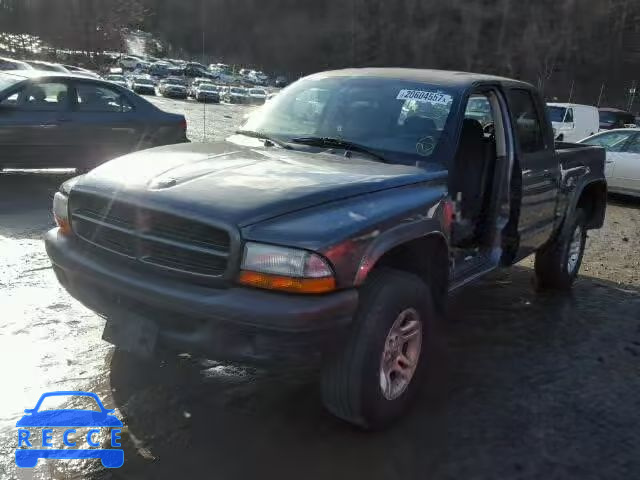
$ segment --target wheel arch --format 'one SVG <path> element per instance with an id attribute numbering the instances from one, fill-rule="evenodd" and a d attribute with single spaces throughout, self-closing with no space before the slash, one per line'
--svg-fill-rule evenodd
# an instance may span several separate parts
<path id="1" fill-rule="evenodd" d="M 595 180 L 584 185 L 581 190 L 577 193 L 571 213 L 578 209 L 584 209 L 586 216 L 586 229 L 593 229 L 601 228 L 604 222 L 607 200 L 607 185 L 605 180 Z"/>
<path id="2" fill-rule="evenodd" d="M 372 271 L 381 267 L 393 268 L 415 274 L 426 282 L 431 291 L 433 300 L 438 310 L 443 311 L 449 282 L 449 245 L 445 236 L 439 229 L 420 235 L 398 237 L 393 241 L 382 242 L 367 255 L 361 265 L 354 282 L 356 286 L 361 285 Z"/>

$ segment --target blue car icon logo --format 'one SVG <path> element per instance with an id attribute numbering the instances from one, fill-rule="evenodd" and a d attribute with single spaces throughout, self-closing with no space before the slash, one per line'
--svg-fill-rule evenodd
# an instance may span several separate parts
<path id="1" fill-rule="evenodd" d="M 113 448 L 109 449 L 98 448 L 86 449 L 63 449 L 45 448 L 52 447 L 51 439 L 52 428 L 66 428 L 63 437 L 65 445 L 71 447 L 76 445 L 68 439 L 69 434 L 77 432 L 74 428 L 98 427 L 98 429 L 90 429 L 87 434 L 87 443 L 93 447 L 101 446 L 93 440 L 93 435 L 100 432 L 99 428 L 111 428 L 111 447 L 120 447 L 119 436 L 123 424 L 114 414 L 114 410 L 106 409 L 95 393 L 76 391 L 48 392 L 42 395 L 33 409 L 25 409 L 25 415 L 15 424 L 18 429 L 18 447 L 29 447 L 16 449 L 15 456 L 16 466 L 23 468 L 31 468 L 36 466 L 39 459 L 82 459 L 99 458 L 105 468 L 120 468 L 124 462 L 124 453 L 122 449 Z M 67 396 L 92 397 L 101 410 L 65 409 L 38 411 L 46 397 Z M 29 439 L 33 429 L 42 429 L 42 448 L 32 448 L 32 443 Z"/>

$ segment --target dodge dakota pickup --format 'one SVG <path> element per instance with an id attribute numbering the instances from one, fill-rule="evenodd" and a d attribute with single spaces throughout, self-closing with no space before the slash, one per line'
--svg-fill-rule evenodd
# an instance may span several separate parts
<path id="1" fill-rule="evenodd" d="M 538 288 L 569 289 L 577 276 L 584 252 L 587 230 L 602 227 L 606 208 L 605 153 L 598 147 L 556 143 L 540 94 L 528 83 L 486 75 L 415 69 L 351 69 L 315 74 L 295 82 L 250 116 L 235 134 L 223 142 L 159 147 L 120 157 L 63 184 L 53 200 L 57 228 L 46 233 L 46 248 L 59 281 L 73 296 L 107 319 L 103 338 L 123 349 L 143 355 L 186 352 L 208 358 L 264 364 L 313 362 L 318 366 L 324 405 L 336 416 L 364 428 L 381 428 L 407 410 L 425 373 L 425 359 L 434 322 L 445 316 L 447 294 L 498 268 L 509 266 L 535 253 L 535 277 Z M 487 104 L 482 124 L 475 116 L 472 105 Z"/>

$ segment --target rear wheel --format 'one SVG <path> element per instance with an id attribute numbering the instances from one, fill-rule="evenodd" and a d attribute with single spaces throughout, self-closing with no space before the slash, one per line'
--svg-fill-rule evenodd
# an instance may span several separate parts
<path id="1" fill-rule="evenodd" d="M 361 291 L 360 306 L 355 318 L 352 332 L 344 348 L 322 370 L 322 391 L 324 404 L 329 411 L 341 419 L 367 429 L 375 429 L 384 427 L 404 413 L 416 395 L 424 369 L 424 360 L 429 328 L 436 316 L 428 286 L 415 275 L 392 269 L 381 269 L 373 272 Z"/>
<path id="2" fill-rule="evenodd" d="M 540 288 L 567 290 L 571 288 L 578 274 L 583 258 L 587 235 L 586 224 L 586 213 L 581 209 L 577 209 L 572 219 L 571 227 L 542 249 L 536 253 L 535 262 L 535 269 L 537 284 Z"/>

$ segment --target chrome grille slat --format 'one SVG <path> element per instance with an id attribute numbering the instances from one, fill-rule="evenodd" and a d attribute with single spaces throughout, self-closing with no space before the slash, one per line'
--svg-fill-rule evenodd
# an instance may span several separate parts
<path id="1" fill-rule="evenodd" d="M 194 221 L 162 212 L 83 193 L 74 192 L 70 199 L 70 208 L 72 228 L 81 239 L 98 248 L 150 265 L 170 271 L 190 274 L 199 277 L 222 277 L 227 270 L 231 247 L 231 237 L 229 232 L 205 223 Z"/>

